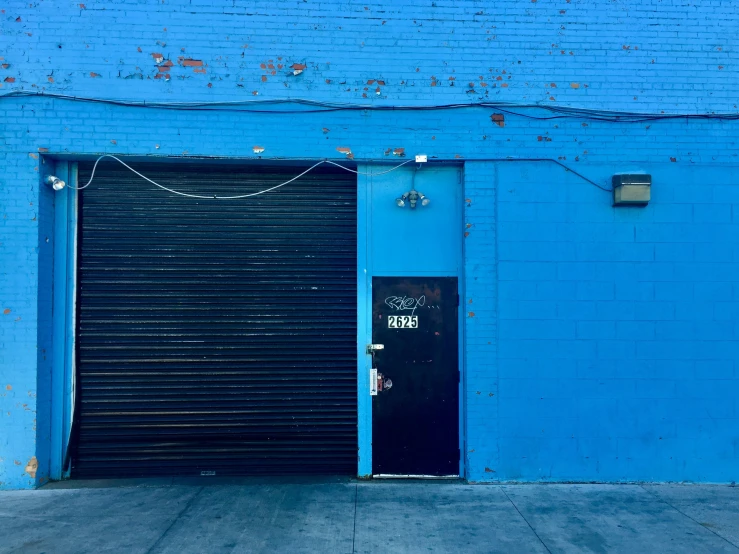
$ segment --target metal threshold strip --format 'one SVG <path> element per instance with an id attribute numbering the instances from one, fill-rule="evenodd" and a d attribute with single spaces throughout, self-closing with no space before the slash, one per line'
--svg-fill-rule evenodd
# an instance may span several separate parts
<path id="1" fill-rule="evenodd" d="M 460 475 L 445 475 L 441 476 L 431 475 L 423 475 L 401 474 L 376 474 L 371 477 L 378 479 L 417 479 L 438 480 L 461 479 Z"/>

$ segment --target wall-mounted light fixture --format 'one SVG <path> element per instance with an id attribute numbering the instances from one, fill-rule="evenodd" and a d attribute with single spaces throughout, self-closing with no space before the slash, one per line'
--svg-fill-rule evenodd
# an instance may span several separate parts
<path id="1" fill-rule="evenodd" d="M 647 174 L 618 174 L 612 176 L 613 202 L 614 206 L 630 205 L 631 206 L 645 206 L 649 203 L 651 195 L 651 175 Z"/>
<path id="2" fill-rule="evenodd" d="M 67 185 L 64 181 L 53 175 L 48 175 L 45 180 L 46 184 L 51 185 L 55 191 L 61 190 Z"/>
<path id="3" fill-rule="evenodd" d="M 422 206 L 426 206 L 430 203 L 430 199 L 420 191 L 415 190 L 415 170 L 414 172 L 412 182 L 411 190 L 405 193 L 395 200 L 396 205 L 401 208 L 405 207 L 407 203 L 411 209 L 415 209 L 418 203 Z"/>

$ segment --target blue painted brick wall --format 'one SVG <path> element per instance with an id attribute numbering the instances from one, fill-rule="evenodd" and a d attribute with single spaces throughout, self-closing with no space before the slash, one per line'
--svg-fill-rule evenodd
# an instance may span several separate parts
<path id="1" fill-rule="evenodd" d="M 396 162 L 395 148 L 465 162 L 465 261 L 466 459 L 470 480 L 735 480 L 739 458 L 738 327 L 739 122 L 711 120 L 611 123 L 578 117 L 538 120 L 543 111 L 482 109 L 387 112 L 340 112 L 282 115 L 131 108 L 38 97 L 0 100 L 0 488 L 30 487 L 48 475 L 48 389 L 51 372 L 50 306 L 53 196 L 40 185 L 44 158 L 92 156 L 107 152 L 133 156 L 216 156 L 252 158 L 258 145 L 266 158 L 344 158 L 337 148 L 350 147 L 354 160 Z M 271 2 L 147 1 L 27 2 L 8 0 L 0 8 L 0 95 L 17 90 L 144 101 L 222 101 L 297 98 L 369 104 L 422 105 L 490 101 L 646 112 L 737 112 L 739 14 L 732 2 L 537 0 L 360 2 Z M 483 158 L 555 158 L 607 187 L 613 172 L 648 171 L 654 178 L 653 201 L 644 209 L 612 209 L 609 196 L 552 163 L 493 163 Z M 501 126 L 490 119 L 494 113 L 505 113 Z M 34 456 L 40 468 L 32 477 Z"/>

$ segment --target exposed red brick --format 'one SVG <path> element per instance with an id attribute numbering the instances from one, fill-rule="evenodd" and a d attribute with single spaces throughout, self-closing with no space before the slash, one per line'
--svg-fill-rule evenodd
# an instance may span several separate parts
<path id="1" fill-rule="evenodd" d="M 79 3 L 79 7 L 82 9 L 86 9 L 86 5 L 81 3 L 80 5 Z"/>
<path id="2" fill-rule="evenodd" d="M 4 82 L 11 83 L 15 82 L 17 80 L 13 77 L 6 77 L 4 80 Z"/>
<path id="3" fill-rule="evenodd" d="M 395 148 L 393 151 L 393 155 L 397 156 L 401 156 L 401 157 L 405 156 L 405 149 L 403 148 Z"/>
<path id="4" fill-rule="evenodd" d="M 575 89 L 579 89 L 580 88 L 580 84 L 578 83 L 572 83 L 570 84 L 571 88 Z"/>
<path id="5" fill-rule="evenodd" d="M 159 53 L 151 53 L 152 58 L 156 61 L 157 60 L 163 60 L 163 54 Z"/>
<path id="6" fill-rule="evenodd" d="M 375 80 L 373 79 L 371 79 L 367 81 L 367 85 L 371 85 L 375 83 Z"/>
<path id="7" fill-rule="evenodd" d="M 294 70 L 301 71 L 306 69 L 307 67 L 305 64 L 295 63 L 290 67 Z"/>
<path id="8" fill-rule="evenodd" d="M 4 69 L 8 69 L 10 66 L 10 64 L 4 63 L 3 65 L 2 63 L 2 68 Z"/>
<path id="9" fill-rule="evenodd" d="M 264 75 L 261 77 L 261 81 L 264 82 L 266 82 L 268 78 L 266 77 L 268 76 Z"/>
<path id="10" fill-rule="evenodd" d="M 101 77 L 101 75 L 97 73 L 93 72 L 90 72 L 90 77 L 93 78 Z"/>
<path id="11" fill-rule="evenodd" d="M 347 147 L 337 147 L 336 150 L 341 153 L 344 154 L 351 154 L 351 149 Z"/>
<path id="12" fill-rule="evenodd" d="M 182 58 L 180 62 L 181 65 L 185 67 L 201 67 L 203 66 L 203 62 L 201 60 L 197 60 L 188 58 Z"/>
<path id="13" fill-rule="evenodd" d="M 52 83 L 54 82 L 54 78 L 50 76 L 48 77 L 47 78 L 48 82 Z"/>
<path id="14" fill-rule="evenodd" d="M 505 119 L 503 114 L 492 114 L 491 117 L 491 121 L 496 124 L 500 127 L 504 127 L 505 123 Z"/>
<path id="15" fill-rule="evenodd" d="M 205 74 L 206 73 L 206 69 L 204 68 L 194 68 L 193 71 L 195 73 L 201 74 Z"/>
<path id="16" fill-rule="evenodd" d="M 265 63 L 261 63 L 260 66 L 261 69 L 266 69 L 267 67 Z"/>
<path id="17" fill-rule="evenodd" d="M 557 87 L 556 83 L 550 83 L 550 87 L 553 88 L 557 88 Z"/>
<path id="18" fill-rule="evenodd" d="M 39 146 L 38 151 L 42 153 L 50 151 L 49 150 L 49 149 L 45 147 L 40 147 Z"/>
<path id="19" fill-rule="evenodd" d="M 11 313 L 11 309 L 7 308 L 5 310 L 4 308 L 3 314 L 6 315 L 10 314 Z"/>

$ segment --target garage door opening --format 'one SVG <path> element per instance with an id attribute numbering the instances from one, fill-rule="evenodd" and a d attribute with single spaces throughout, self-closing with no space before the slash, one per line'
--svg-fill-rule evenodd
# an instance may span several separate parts
<path id="1" fill-rule="evenodd" d="M 80 193 L 79 206 L 76 395 L 72 458 L 72 478 L 193 475 L 357 474 L 357 395 L 356 178 L 343 170 L 319 168 L 270 193 L 238 200 L 194 199 L 175 195 L 154 187 L 123 167 L 102 165 L 96 171 L 94 184 Z M 225 196 L 261 191 L 293 178 L 305 168 L 175 164 L 134 164 L 137 170 L 163 185 L 185 193 Z M 88 181 L 93 164 L 79 164 L 79 183 Z"/>

